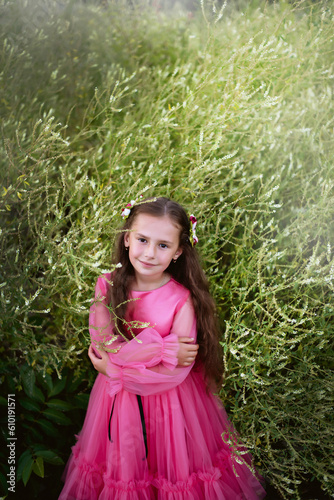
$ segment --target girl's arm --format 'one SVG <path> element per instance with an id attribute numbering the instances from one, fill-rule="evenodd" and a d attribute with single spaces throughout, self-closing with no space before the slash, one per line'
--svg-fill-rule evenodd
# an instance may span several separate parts
<path id="1" fill-rule="evenodd" d="M 95 299 L 92 304 L 90 311 L 89 322 L 90 327 L 89 329 L 93 344 L 93 350 L 97 348 L 107 350 L 111 363 L 120 366 L 131 366 L 139 362 L 144 364 L 147 367 L 153 367 L 161 363 L 167 368 L 172 369 L 179 365 L 185 366 L 191 362 L 192 358 L 196 356 L 198 346 L 194 345 L 185 334 L 180 338 L 172 329 L 172 333 L 163 338 L 154 328 L 146 328 L 138 335 L 130 341 L 126 341 L 119 335 L 114 335 L 113 330 L 113 324 L 107 302 L 107 282 L 104 276 L 98 278 L 97 284 L 95 290 Z"/>
<path id="2" fill-rule="evenodd" d="M 101 352 L 102 359 L 99 359 L 90 353 L 90 357 L 96 369 L 102 373 L 106 373 L 109 378 L 108 382 L 108 391 L 111 396 L 123 389 L 135 394 L 144 395 L 158 394 L 171 389 L 183 382 L 192 369 L 194 362 L 187 366 L 178 366 L 172 370 L 165 367 L 162 362 L 153 367 L 147 367 L 140 361 L 135 359 L 135 354 L 131 363 L 125 366 L 120 366 L 112 363 L 106 353 Z M 189 297 L 175 317 L 172 330 L 178 336 L 196 339 L 196 324 L 194 310 Z"/>
<path id="3" fill-rule="evenodd" d="M 90 307 L 89 320 L 89 331 L 93 348 L 98 349 L 102 349 L 105 347 L 117 351 L 121 346 L 121 340 L 119 336 L 115 335 L 113 330 L 114 326 L 110 311 L 107 305 L 108 282 L 111 278 L 111 275 L 105 275 L 98 278 L 95 288 L 95 295 Z"/>
<path id="4" fill-rule="evenodd" d="M 161 362 L 166 368 L 173 369 L 178 365 L 185 366 L 190 364 L 196 356 L 198 349 L 198 345 L 194 344 L 194 339 L 187 337 L 179 337 L 177 333 L 172 333 L 162 338 L 158 331 L 153 328 L 146 328 L 131 341 L 125 342 L 121 350 L 116 354 L 112 353 L 108 353 L 110 362 L 121 367 L 131 366 L 138 363 L 143 363 L 147 368 L 159 365 Z"/>

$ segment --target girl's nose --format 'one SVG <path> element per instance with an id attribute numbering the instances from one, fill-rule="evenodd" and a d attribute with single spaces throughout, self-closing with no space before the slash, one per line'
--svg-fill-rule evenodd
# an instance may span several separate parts
<path id="1" fill-rule="evenodd" d="M 154 257 L 155 252 L 155 248 L 153 244 L 149 243 L 145 248 L 145 257 L 152 258 Z"/>

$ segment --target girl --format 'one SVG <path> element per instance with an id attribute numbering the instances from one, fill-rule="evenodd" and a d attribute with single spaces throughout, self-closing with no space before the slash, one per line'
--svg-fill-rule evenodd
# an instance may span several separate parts
<path id="1" fill-rule="evenodd" d="M 130 205 L 123 213 L 127 218 L 118 240 L 116 259 L 119 263 L 113 274 L 106 274 L 98 279 L 90 312 L 90 332 L 92 343 L 89 349 L 89 356 L 95 368 L 100 372 L 93 387 L 84 424 L 67 467 L 65 484 L 59 500 L 256 500 L 264 497 L 265 493 L 251 465 L 251 458 L 244 449 L 237 445 L 237 437 L 219 400 L 212 393 L 213 383 L 222 374 L 214 303 L 208 291 L 208 283 L 200 266 L 194 244 L 198 241 L 194 230 L 197 220 L 191 215 L 191 224 L 185 210 L 177 203 L 165 198 L 150 198 Z"/>

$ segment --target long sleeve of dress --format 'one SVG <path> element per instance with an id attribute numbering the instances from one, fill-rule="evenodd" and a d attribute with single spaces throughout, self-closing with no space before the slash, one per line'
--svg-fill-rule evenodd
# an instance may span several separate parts
<path id="1" fill-rule="evenodd" d="M 140 352 L 141 348 L 136 348 L 135 339 L 125 345 L 119 353 L 109 356 L 110 362 L 107 369 L 108 381 L 108 393 L 113 396 L 122 389 L 132 393 L 144 396 L 162 393 L 171 389 L 182 383 L 191 371 L 193 364 L 187 367 L 176 367 L 172 369 L 165 366 L 163 362 L 152 366 L 152 360 L 144 362 Z M 175 316 L 171 331 L 171 335 L 182 336 L 188 336 L 196 340 L 196 321 L 191 299 L 188 297 L 185 303 Z M 119 356 L 124 348 L 123 355 L 128 354 L 126 364 L 119 363 Z M 145 330 L 136 337 L 141 341 L 149 333 Z"/>
<path id="2" fill-rule="evenodd" d="M 107 347 L 116 351 L 120 348 L 121 344 L 120 336 L 114 334 L 113 330 L 114 326 L 109 308 L 107 304 L 108 286 L 108 277 L 100 276 L 97 281 L 95 288 L 95 295 L 90 307 L 89 320 L 89 331 L 92 342 L 97 348 L 103 348 Z"/>
<path id="3" fill-rule="evenodd" d="M 163 338 L 154 328 L 146 328 L 133 339 L 129 341 L 124 339 L 121 335 L 115 335 L 113 331 L 113 324 L 110 311 L 107 304 L 107 292 L 108 280 L 103 276 L 98 278 L 95 290 L 95 297 L 90 308 L 89 325 L 90 334 L 92 341 L 97 347 L 101 347 L 107 350 L 111 363 L 121 367 L 132 367 L 140 362 L 147 367 L 152 367 L 161 363 L 167 368 L 171 370 L 175 368 L 177 364 L 177 355 L 179 347 L 178 334 L 172 333 Z"/>

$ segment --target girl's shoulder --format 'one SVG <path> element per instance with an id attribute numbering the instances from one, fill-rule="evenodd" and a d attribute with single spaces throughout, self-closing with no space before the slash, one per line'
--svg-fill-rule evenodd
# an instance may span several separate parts
<path id="1" fill-rule="evenodd" d="M 175 311 L 178 312 L 186 302 L 190 295 L 190 291 L 183 285 L 178 282 L 173 278 L 171 278 L 167 285 L 170 285 L 171 290 L 170 291 L 171 294 L 174 298 L 176 302 L 176 307 Z"/>
<path id="2" fill-rule="evenodd" d="M 98 277 L 95 288 L 96 291 L 101 291 L 103 295 L 106 295 L 109 288 L 112 284 L 113 273 L 109 272 L 103 274 Z"/>
<path id="3" fill-rule="evenodd" d="M 190 295 L 190 291 L 184 286 L 177 281 L 172 277 L 171 277 L 169 281 L 164 285 L 156 290 L 157 294 L 151 298 L 156 297 L 165 304 L 176 312 L 180 310 L 187 300 Z"/>
<path id="4" fill-rule="evenodd" d="M 172 277 L 171 277 L 167 284 L 172 289 L 174 293 L 179 294 L 182 296 L 186 295 L 187 297 L 190 295 L 190 291 L 183 285 L 177 281 Z"/>
<path id="5" fill-rule="evenodd" d="M 111 272 L 107 272 L 109 273 L 105 273 L 101 275 L 100 275 L 98 279 L 101 279 L 107 282 L 111 282 L 112 281 L 113 273 Z"/>

